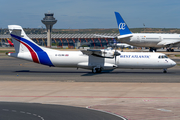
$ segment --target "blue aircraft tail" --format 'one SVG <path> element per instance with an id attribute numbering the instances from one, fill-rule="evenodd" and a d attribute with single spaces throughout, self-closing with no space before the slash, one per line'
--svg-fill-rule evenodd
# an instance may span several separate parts
<path id="1" fill-rule="evenodd" d="M 115 12 L 115 14 L 117 22 L 118 28 L 121 36 L 122 35 L 132 34 L 127 25 L 121 16 L 118 12 Z"/>

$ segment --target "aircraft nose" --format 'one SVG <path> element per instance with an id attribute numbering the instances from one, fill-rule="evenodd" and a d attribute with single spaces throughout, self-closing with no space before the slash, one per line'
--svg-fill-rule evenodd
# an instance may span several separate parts
<path id="1" fill-rule="evenodd" d="M 176 65 L 176 61 L 175 63 L 172 59 L 171 61 L 171 65 L 174 66 Z"/>

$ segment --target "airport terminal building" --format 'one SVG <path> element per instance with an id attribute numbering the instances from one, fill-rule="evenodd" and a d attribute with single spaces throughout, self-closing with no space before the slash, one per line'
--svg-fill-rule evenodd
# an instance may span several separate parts
<path id="1" fill-rule="evenodd" d="M 80 46 L 94 48 L 103 48 L 108 47 L 106 46 L 114 43 L 112 38 L 106 38 L 98 36 L 97 36 L 94 34 L 52 34 L 51 37 L 52 43 L 52 47 L 61 48 L 67 48 L 72 49 L 80 47 Z M 45 34 L 28 34 L 28 38 L 29 37 L 36 43 L 41 46 L 47 46 L 47 35 Z M 0 38 L 0 47 L 8 47 L 3 43 L 7 43 L 8 38 L 9 39 L 11 40 L 11 39 L 10 35 L 1 35 Z M 97 35 L 110 36 L 117 36 L 120 34 L 118 33 L 107 33 L 105 34 L 99 34 Z"/>

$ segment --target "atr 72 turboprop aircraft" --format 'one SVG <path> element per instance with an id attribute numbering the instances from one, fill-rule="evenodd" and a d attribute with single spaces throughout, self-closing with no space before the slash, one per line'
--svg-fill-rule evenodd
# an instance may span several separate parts
<path id="1" fill-rule="evenodd" d="M 126 43 L 133 46 L 142 47 L 149 47 L 150 49 L 150 51 L 156 51 L 157 48 L 167 47 L 167 51 L 173 51 L 175 50 L 170 48 L 175 47 L 180 47 L 180 34 L 163 34 L 145 33 L 132 33 L 129 29 L 127 25 L 121 16 L 118 12 L 115 12 L 116 19 L 117 21 L 118 27 L 120 34 L 120 36 L 115 37 L 117 40 L 123 43 Z M 107 36 L 105 37 L 109 37 L 111 36 Z"/>
<path id="2" fill-rule="evenodd" d="M 14 45 L 15 49 L 15 53 L 8 53 L 9 56 L 31 61 L 37 63 L 49 66 L 58 67 L 70 67 L 87 69 L 92 70 L 93 73 L 96 73 L 107 70 L 113 70 L 117 68 L 144 69 L 163 69 L 165 73 L 168 67 L 169 68 L 175 66 L 176 64 L 173 60 L 169 59 L 165 54 L 159 53 L 149 53 L 127 52 L 122 52 L 114 50 L 109 49 L 97 50 L 90 50 L 92 49 L 77 51 L 63 51 L 55 50 L 43 47 L 38 45 L 29 38 L 25 33 L 21 26 L 15 25 L 10 25 L 8 26 Z"/>

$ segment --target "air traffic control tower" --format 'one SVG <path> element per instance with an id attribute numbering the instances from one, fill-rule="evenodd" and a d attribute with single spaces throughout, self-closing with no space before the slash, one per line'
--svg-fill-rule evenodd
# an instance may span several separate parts
<path id="1" fill-rule="evenodd" d="M 45 18 L 42 19 L 44 20 L 41 20 L 42 23 L 46 25 L 47 31 L 47 47 L 51 47 L 51 42 L 52 44 L 51 39 L 51 32 L 53 25 L 58 21 L 56 20 L 55 19 L 53 16 L 55 14 L 51 13 L 45 13 Z"/>

